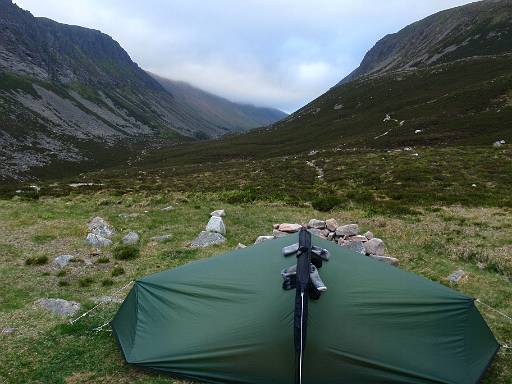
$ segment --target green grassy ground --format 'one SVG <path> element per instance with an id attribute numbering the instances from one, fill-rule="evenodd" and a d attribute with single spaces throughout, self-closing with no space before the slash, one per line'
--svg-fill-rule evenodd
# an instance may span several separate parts
<path id="1" fill-rule="evenodd" d="M 0 327 L 17 327 L 17 333 L 2 337 L 2 353 L 0 361 L 0 383 L 173 383 L 170 378 L 137 370 L 126 365 L 109 331 L 96 333 L 92 329 L 108 320 L 115 312 L 118 304 L 107 304 L 88 317 L 72 325 L 35 307 L 34 300 L 44 297 L 61 298 L 81 302 L 84 310 L 93 307 L 93 297 L 109 294 L 137 277 L 217 254 L 234 248 L 238 242 L 251 244 L 258 235 L 268 234 L 275 222 L 303 222 L 310 219 L 335 217 L 340 223 L 357 222 L 363 231 L 370 229 L 387 243 L 388 254 L 399 258 L 403 268 L 448 285 L 445 277 L 458 268 L 464 268 L 469 274 L 468 278 L 453 288 L 478 298 L 502 311 L 512 314 L 512 286 L 510 282 L 512 259 L 512 208 L 495 205 L 425 204 L 408 202 L 409 211 L 372 209 L 372 204 L 347 203 L 326 214 L 316 211 L 303 199 L 292 203 L 274 198 L 261 198 L 244 202 L 246 194 L 236 195 L 236 190 L 211 192 L 199 191 L 186 193 L 162 187 L 146 188 L 147 180 L 143 178 L 141 183 L 107 185 L 90 189 L 87 193 L 68 193 L 63 185 L 46 186 L 46 190 L 62 196 L 43 196 L 37 199 L 15 197 L 0 200 Z M 86 223 L 96 215 L 102 216 L 117 229 L 116 244 L 128 230 L 138 231 L 142 236 L 141 252 L 138 258 L 130 260 L 114 260 L 111 249 L 103 249 L 99 255 L 83 241 L 87 232 Z M 190 250 L 186 245 L 206 224 L 211 210 L 226 208 L 227 244 L 202 250 Z M 486 384 L 509 384 L 512 377 L 512 353 L 504 351 L 499 353 L 495 362 L 484 380 Z M 512 344 L 512 325 L 483 307 L 482 312 L 500 342 Z M 50 265 L 26 265 L 26 259 L 33 257 L 47 257 L 50 261 L 60 254 L 73 254 L 80 260 L 59 271 Z M 165 243 L 152 243 L 149 237 L 172 233 L 172 239 Z M 315 188 L 337 188 L 327 181 Z M 161 211 L 168 204 L 176 207 L 171 211 Z"/>

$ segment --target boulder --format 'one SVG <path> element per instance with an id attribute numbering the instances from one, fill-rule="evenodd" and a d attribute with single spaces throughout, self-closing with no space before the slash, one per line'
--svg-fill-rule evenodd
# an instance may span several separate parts
<path id="1" fill-rule="evenodd" d="M 385 248 L 384 242 L 380 239 L 378 238 L 374 238 L 368 241 L 369 242 L 364 243 L 367 256 L 368 255 L 373 255 L 384 256 Z"/>
<path id="2" fill-rule="evenodd" d="M 226 239 L 222 234 L 213 232 L 203 231 L 191 242 L 190 246 L 193 248 L 203 248 L 224 243 Z"/>
<path id="3" fill-rule="evenodd" d="M 325 238 L 325 237 L 322 232 L 322 230 L 314 228 L 311 228 L 307 230 L 313 235 L 321 238 Z"/>
<path id="4" fill-rule="evenodd" d="M 460 269 L 451 274 L 446 278 L 449 282 L 456 283 L 457 283 L 466 278 L 468 275 L 464 270 Z"/>
<path id="5" fill-rule="evenodd" d="M 108 238 L 112 237 L 115 233 L 115 231 L 103 218 L 99 217 L 94 217 L 88 224 L 89 231 L 93 234 L 104 238 Z"/>
<path id="6" fill-rule="evenodd" d="M 55 257 L 53 261 L 53 265 L 57 267 L 62 268 L 68 265 L 70 261 L 75 257 L 71 255 L 60 255 L 62 256 Z"/>
<path id="7" fill-rule="evenodd" d="M 152 237 L 150 240 L 156 242 L 165 242 L 171 239 L 172 237 L 172 235 L 168 234 L 169 235 L 164 235 Z"/>
<path id="8" fill-rule="evenodd" d="M 320 230 L 326 228 L 326 222 L 324 221 L 319 220 L 315 219 L 311 219 L 308 224 L 308 226 L 309 228 L 320 229 Z"/>
<path id="9" fill-rule="evenodd" d="M 64 317 L 73 315 L 81 309 L 81 304 L 73 301 L 69 301 L 62 299 L 52 299 L 42 298 L 44 299 L 39 299 L 34 303 L 38 306 L 56 315 Z"/>
<path id="10" fill-rule="evenodd" d="M 225 225 L 221 217 L 217 216 L 212 216 L 209 221 L 206 227 L 206 231 L 208 232 L 212 232 L 217 233 L 224 235 L 226 234 L 226 230 Z"/>
<path id="11" fill-rule="evenodd" d="M 224 217 L 225 215 L 225 210 L 223 209 L 219 210 L 216 210 L 210 213 L 210 216 L 220 217 Z"/>
<path id="12" fill-rule="evenodd" d="M 108 239 L 98 235 L 91 233 L 89 233 L 86 238 L 86 241 L 89 245 L 97 247 L 104 247 L 112 245 L 112 241 Z"/>
<path id="13" fill-rule="evenodd" d="M 359 231 L 359 228 L 357 224 L 346 224 L 348 225 L 339 226 L 336 230 L 336 236 L 340 237 L 349 236 L 353 236 L 358 235 Z"/>
<path id="14" fill-rule="evenodd" d="M 354 252 L 364 255 L 366 254 L 366 249 L 365 251 L 364 243 L 360 242 L 351 242 L 346 240 L 340 239 L 338 242 L 339 245 L 343 247 L 347 248 Z"/>
<path id="15" fill-rule="evenodd" d="M 134 245 L 138 243 L 140 239 L 140 237 L 138 233 L 134 232 L 130 232 L 124 236 L 122 240 L 122 243 L 126 245 Z"/>
<path id="16" fill-rule="evenodd" d="M 378 261 L 383 262 L 392 266 L 398 267 L 399 265 L 399 260 L 395 258 L 386 256 L 372 255 L 368 256 L 373 259 Z"/>
<path id="17" fill-rule="evenodd" d="M 258 244 L 262 243 L 266 241 L 273 240 L 275 239 L 274 236 L 259 236 L 256 240 L 254 244 Z"/>
<path id="18" fill-rule="evenodd" d="M 363 243 L 368 241 L 368 240 L 365 236 L 357 235 L 356 236 L 352 236 L 347 238 L 346 240 L 348 240 L 350 242 L 358 242 Z"/>
<path id="19" fill-rule="evenodd" d="M 329 231 L 333 232 L 337 231 L 336 230 L 339 226 L 336 220 L 334 219 L 329 219 L 324 223 L 326 223 L 326 227 Z"/>
<path id="20" fill-rule="evenodd" d="M 368 231 L 363 235 L 369 240 L 370 240 L 374 238 L 374 234 L 370 231 Z"/>
<path id="21" fill-rule="evenodd" d="M 298 224 L 294 224 L 284 223 L 279 225 L 278 230 L 282 232 L 290 233 L 294 233 L 300 231 L 302 227 L 302 225 Z"/>
<path id="22" fill-rule="evenodd" d="M 281 238 L 289 235 L 289 233 L 283 232 L 276 229 L 274 229 L 273 232 L 273 236 L 276 238 Z"/>

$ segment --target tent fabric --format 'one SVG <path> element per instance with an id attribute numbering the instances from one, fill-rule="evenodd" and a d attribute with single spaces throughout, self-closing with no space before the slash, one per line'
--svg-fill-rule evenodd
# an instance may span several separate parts
<path id="1" fill-rule="evenodd" d="M 298 242 L 298 234 L 289 236 L 154 274 L 137 280 L 112 322 L 113 331 L 127 362 L 144 368 L 165 372 L 173 376 L 206 383 L 293 384 L 295 379 L 294 320 L 294 291 L 283 291 L 280 271 L 296 262 L 295 258 L 284 258 L 281 253 L 282 247 Z M 329 250 L 332 257 L 319 272 L 328 288 L 319 301 L 309 302 L 308 334 L 303 373 L 303 384 L 460 384 L 477 383 L 497 352 L 499 345 L 475 306 L 474 299 L 435 282 L 363 256 L 313 235 L 313 244 Z"/>

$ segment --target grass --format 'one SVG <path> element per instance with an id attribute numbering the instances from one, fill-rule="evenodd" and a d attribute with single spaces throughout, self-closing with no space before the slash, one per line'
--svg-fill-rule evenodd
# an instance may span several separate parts
<path id="1" fill-rule="evenodd" d="M 149 373 L 127 366 L 109 332 L 96 333 L 91 330 L 107 320 L 116 312 L 119 304 L 107 304 L 94 311 L 92 315 L 70 326 L 66 321 L 34 308 L 33 302 L 40 297 L 58 297 L 82 303 L 84 311 L 93 306 L 93 297 L 109 295 L 135 278 L 234 249 L 239 242 L 249 245 L 260 235 L 272 233 L 272 224 L 279 222 L 305 222 L 312 218 L 324 219 L 335 217 L 340 224 L 357 222 L 363 232 L 371 230 L 386 242 L 388 254 L 400 258 L 402 268 L 447 285 L 445 277 L 461 267 L 470 274 L 465 281 L 452 287 L 481 300 L 506 313 L 512 313 L 512 288 L 510 281 L 512 274 L 512 209 L 508 207 L 455 205 L 451 204 L 429 205 L 407 203 L 405 207 L 364 204 L 348 200 L 328 213 L 317 211 L 306 202 L 296 203 L 259 197 L 228 203 L 225 192 L 183 192 L 168 190 L 141 190 L 135 186 L 132 191 L 125 190 L 121 196 L 108 186 L 101 190 L 57 196 L 42 195 L 40 200 L 0 199 L 0 229 L 5 235 L 0 241 L 0 277 L 4 283 L 0 286 L 0 323 L 2 327 L 13 326 L 19 329 L 15 336 L 4 337 L 0 381 L 11 383 L 39 382 L 182 383 L 163 376 Z M 90 255 L 92 250 L 84 243 L 87 221 L 98 214 L 114 226 L 119 234 L 113 240 L 118 243 L 123 233 L 132 230 L 141 234 L 142 240 L 138 257 L 119 260 L 117 265 L 93 262 L 101 258 L 110 259 L 115 248 L 102 250 L 99 258 Z M 227 242 L 223 245 L 205 249 L 189 249 L 187 245 L 204 227 L 212 210 L 226 208 Z M 34 252 L 52 257 L 59 254 L 75 254 L 82 262 L 69 263 L 64 276 L 47 265 L 24 265 L 25 255 Z M 512 375 L 512 355 L 501 352 L 484 380 L 485 384 L 508 384 Z M 512 328 L 493 312 L 480 308 L 499 341 L 512 344 Z M 143 241 L 151 237 L 169 233 L 173 235 L 167 243 Z M 39 233 L 55 234 L 55 239 L 37 243 L 32 240 Z M 336 195 L 347 195 L 345 191 L 330 187 Z M 119 215 L 137 213 L 136 217 L 124 218 Z M 171 211 L 162 211 L 168 204 L 176 208 Z M 319 185 L 326 192 L 328 186 Z"/>
<path id="2" fill-rule="evenodd" d="M 30 257 L 25 260 L 25 265 L 30 266 L 37 266 L 44 265 L 48 263 L 48 257 L 43 255 L 44 256 L 38 256 Z"/>
<path id="3" fill-rule="evenodd" d="M 140 253 L 140 251 L 139 247 L 132 245 L 117 245 L 113 250 L 113 257 L 117 260 L 127 260 L 134 259 L 138 257 Z"/>

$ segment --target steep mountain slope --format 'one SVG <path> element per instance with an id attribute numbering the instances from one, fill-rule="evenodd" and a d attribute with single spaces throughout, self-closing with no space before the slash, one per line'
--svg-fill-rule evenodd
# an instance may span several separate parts
<path id="1" fill-rule="evenodd" d="M 512 0 L 486 0 L 440 12 L 408 26 L 397 33 L 386 36 L 375 45 L 367 54 L 359 67 L 340 83 L 346 83 L 363 75 L 377 75 L 391 71 L 410 70 L 450 62 L 455 60 L 474 56 L 495 55 L 510 52 L 512 37 Z"/>
<path id="2" fill-rule="evenodd" d="M 395 34 L 403 37 L 400 46 L 407 47 L 399 51 L 382 49 L 387 37 L 369 52 L 360 70 L 360 75 L 333 88 L 306 106 L 274 125 L 241 135 L 211 142 L 179 146 L 170 151 L 163 150 L 152 153 L 144 162 L 144 167 L 171 166 L 185 161 L 198 163 L 239 158 L 264 158 L 321 150 L 338 152 L 346 150 L 371 148 L 392 149 L 411 146 L 452 145 L 490 145 L 497 140 L 512 142 L 512 74 L 512 2 L 507 0 L 481 2 L 439 13 L 413 25 L 416 33 L 406 33 L 412 26 Z M 457 28 L 465 31 L 459 37 L 472 42 L 445 54 L 440 60 L 425 60 L 423 52 L 437 52 L 435 47 L 449 47 L 454 45 L 452 15 L 458 15 L 460 20 L 466 21 Z M 370 69 L 371 57 L 379 57 L 372 63 L 374 69 Z M 423 63 L 416 67 L 403 63 Z M 423 42 L 419 41 L 419 36 L 424 36 Z M 389 63 L 387 68 L 381 63 Z"/>
<path id="3" fill-rule="evenodd" d="M 127 158 L 137 151 L 148 147 L 219 136 L 232 132 L 237 132 L 278 120 L 283 116 L 264 109 L 254 116 L 225 108 L 221 103 L 204 105 L 206 112 L 201 111 L 202 105 L 195 103 L 193 98 L 185 100 L 181 97 L 176 98 L 158 82 L 135 64 L 119 44 L 110 37 L 96 30 L 61 24 L 45 18 L 37 18 L 18 7 L 9 0 L 0 0 L 0 163 L 0 179 L 25 178 L 30 174 L 47 173 L 61 174 L 67 171 L 106 166 Z M 217 113 L 228 123 L 230 113 L 236 114 L 228 125 L 221 119 L 212 122 L 208 119 Z"/>
<path id="4" fill-rule="evenodd" d="M 284 118 L 288 115 L 277 109 L 258 107 L 250 105 L 235 103 L 192 86 L 186 82 L 176 81 L 164 78 L 154 74 L 150 75 L 173 95 L 177 104 L 184 110 L 207 121 L 213 126 L 232 132 L 243 132 L 253 128 L 266 126 Z"/>

